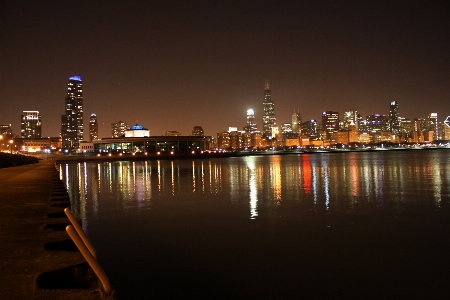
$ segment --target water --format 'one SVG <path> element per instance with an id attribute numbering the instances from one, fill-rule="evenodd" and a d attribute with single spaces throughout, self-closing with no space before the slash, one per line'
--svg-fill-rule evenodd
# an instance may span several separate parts
<path id="1" fill-rule="evenodd" d="M 72 211 L 83 219 L 83 226 L 96 248 L 100 262 L 116 290 L 119 299 L 218 298 L 282 299 L 291 298 L 438 298 L 448 295 L 450 278 L 450 152 L 446 150 L 411 150 L 407 151 L 392 151 L 259 156 L 202 160 L 85 163 L 60 165 L 60 170 L 72 199 Z"/>

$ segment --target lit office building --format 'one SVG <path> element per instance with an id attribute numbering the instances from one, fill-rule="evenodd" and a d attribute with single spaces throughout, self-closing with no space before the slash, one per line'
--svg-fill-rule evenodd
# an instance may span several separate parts
<path id="1" fill-rule="evenodd" d="M 410 136 L 412 125 L 412 123 L 410 119 L 407 119 L 403 117 L 399 117 L 400 128 L 399 130 L 402 137 L 402 140 L 406 140 L 407 141 Z"/>
<path id="2" fill-rule="evenodd" d="M 303 122 L 300 124 L 302 136 L 303 135 L 313 139 L 318 138 L 317 121 L 313 119 L 311 120 L 310 120 Z"/>
<path id="3" fill-rule="evenodd" d="M 281 131 L 282 141 L 286 139 L 290 139 L 293 138 L 298 137 L 298 133 L 293 132 L 292 125 L 291 123 L 285 123 L 281 125 Z"/>
<path id="4" fill-rule="evenodd" d="M 257 130 L 257 125 L 255 122 L 254 110 L 252 109 L 248 109 L 247 111 L 247 115 L 246 126 L 244 127 L 244 131 L 252 133 L 253 132 Z"/>
<path id="5" fill-rule="evenodd" d="M 356 120 L 357 119 L 356 123 L 355 123 L 357 127 L 357 131 L 360 133 L 368 132 L 367 131 L 367 122 L 365 118 L 363 118 L 361 114 L 357 114 Z"/>
<path id="6" fill-rule="evenodd" d="M 75 149 L 79 147 L 79 143 L 83 140 L 83 109 L 82 86 L 82 81 L 81 76 L 74 76 L 69 78 L 67 95 L 65 99 L 65 114 L 61 116 L 61 129 L 62 147 L 65 149 Z"/>
<path id="7" fill-rule="evenodd" d="M 264 137 L 269 138 L 269 139 L 274 137 L 273 134 L 273 128 L 276 127 L 276 116 L 274 110 L 274 103 L 271 98 L 271 93 L 270 86 L 268 81 L 267 79 L 265 83 L 264 100 L 264 109 L 262 123 L 263 121 L 263 130 L 262 132 Z"/>
<path id="8" fill-rule="evenodd" d="M 439 122 L 439 134 L 440 140 L 450 140 L 450 116 L 443 122 Z"/>
<path id="9" fill-rule="evenodd" d="M 34 139 L 43 137 L 42 136 L 42 119 L 41 114 L 37 111 L 23 111 L 23 115 L 21 115 L 21 138 L 29 138 Z"/>
<path id="10" fill-rule="evenodd" d="M 397 135 L 399 135 L 400 131 L 400 120 L 398 110 L 399 106 L 397 101 L 392 101 L 391 103 L 390 101 L 389 121 L 389 127 L 391 133 Z"/>
<path id="11" fill-rule="evenodd" d="M 231 149 L 230 136 L 230 132 L 224 131 L 217 134 L 217 145 L 219 149 Z"/>
<path id="12" fill-rule="evenodd" d="M 438 120 L 438 118 L 437 113 L 431 113 L 428 115 L 427 122 L 427 130 L 434 133 L 434 139 L 439 139 Z"/>
<path id="13" fill-rule="evenodd" d="M 192 136 L 204 136 L 204 131 L 202 127 L 203 126 L 194 126 L 192 132 Z"/>
<path id="14" fill-rule="evenodd" d="M 343 130 L 349 130 L 349 127 L 352 123 L 355 127 L 357 132 L 358 130 L 358 115 L 356 110 L 352 109 L 349 109 L 344 111 L 343 120 L 342 124 Z"/>
<path id="15" fill-rule="evenodd" d="M 116 123 L 111 124 L 111 133 L 113 138 L 122 137 L 126 136 L 125 135 L 125 132 L 128 128 L 128 124 L 123 122 L 120 120 Z"/>
<path id="16" fill-rule="evenodd" d="M 0 135 L 11 136 L 12 134 L 12 129 L 11 124 L 0 124 Z"/>
<path id="17" fill-rule="evenodd" d="M 388 116 L 384 115 L 377 114 L 373 114 L 366 117 L 366 124 L 367 132 L 373 132 L 371 133 L 378 132 L 389 132 L 389 121 Z"/>
<path id="18" fill-rule="evenodd" d="M 327 111 L 322 113 L 322 129 L 325 133 L 326 135 L 326 139 L 330 139 L 332 134 L 339 131 L 339 113 L 337 112 L 331 111 Z"/>
<path id="19" fill-rule="evenodd" d="M 300 134 L 301 130 L 300 125 L 302 122 L 302 118 L 300 114 L 301 113 L 297 113 L 295 111 L 292 115 L 291 122 L 292 132 L 296 134 Z"/>
<path id="20" fill-rule="evenodd" d="M 98 139 L 98 125 L 97 118 L 96 114 L 91 114 L 89 124 L 89 141 L 91 142 Z"/>

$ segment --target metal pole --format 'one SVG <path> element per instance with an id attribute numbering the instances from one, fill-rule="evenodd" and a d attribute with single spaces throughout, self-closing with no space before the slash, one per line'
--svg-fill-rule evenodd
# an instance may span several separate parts
<path id="1" fill-rule="evenodd" d="M 80 225 L 75 218 L 71 212 L 69 208 L 65 208 L 64 211 L 66 215 L 75 229 L 81 239 L 91 254 L 96 260 L 97 258 L 96 252 L 90 241 L 82 229 Z"/>
<path id="2" fill-rule="evenodd" d="M 109 280 L 107 276 L 97 261 L 87 248 L 71 224 L 66 227 L 67 232 L 81 253 L 95 273 L 101 282 L 106 293 L 111 293 L 111 288 Z"/>

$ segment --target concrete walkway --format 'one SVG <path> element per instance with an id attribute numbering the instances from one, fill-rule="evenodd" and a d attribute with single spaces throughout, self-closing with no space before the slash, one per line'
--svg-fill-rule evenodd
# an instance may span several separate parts
<path id="1" fill-rule="evenodd" d="M 36 164 L 0 169 L 0 299 L 101 299 L 100 293 L 97 289 L 98 285 L 87 283 L 85 274 L 93 275 L 82 256 L 76 249 L 64 229 L 69 223 L 63 212 L 64 207 L 69 206 L 69 199 L 53 163 L 49 161 L 42 161 Z M 85 277 L 77 282 L 72 282 L 78 277 Z"/>

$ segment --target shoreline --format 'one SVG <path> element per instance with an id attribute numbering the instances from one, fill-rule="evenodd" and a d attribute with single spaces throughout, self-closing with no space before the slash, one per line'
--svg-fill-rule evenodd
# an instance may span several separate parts
<path id="1" fill-rule="evenodd" d="M 51 160 L 56 162 L 54 163 L 73 162 L 78 162 L 82 161 L 87 162 L 124 161 L 135 161 L 158 160 L 197 159 L 223 158 L 253 156 L 276 155 L 288 155 L 311 154 L 336 153 L 370 152 L 391 151 L 405 151 L 436 150 L 450 150 L 450 146 L 445 146 L 441 147 L 429 147 L 399 148 L 377 148 L 353 149 L 349 148 L 345 149 L 329 149 L 321 150 L 317 149 L 307 150 L 285 150 L 263 151 L 245 151 L 223 152 L 185 153 L 174 153 L 146 154 L 142 153 L 136 154 L 105 154 L 97 155 L 93 154 L 85 155 L 64 155 L 42 154 L 37 154 L 31 155 L 42 160 Z"/>
<path id="2" fill-rule="evenodd" d="M 37 163 L 19 166 L 0 168 L 0 233 L 3 242 L 0 251 L 2 262 L 0 278 L 0 299 L 7 299 L 103 299 L 102 295 L 97 286 L 97 280 L 81 254 L 75 248 L 65 230 L 69 221 L 63 212 L 64 208 L 70 206 L 70 199 L 53 161 L 45 161 L 41 160 Z"/>

